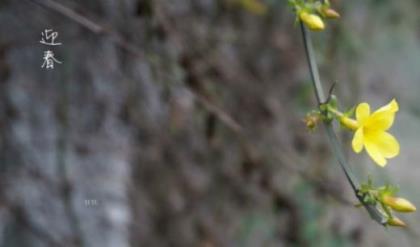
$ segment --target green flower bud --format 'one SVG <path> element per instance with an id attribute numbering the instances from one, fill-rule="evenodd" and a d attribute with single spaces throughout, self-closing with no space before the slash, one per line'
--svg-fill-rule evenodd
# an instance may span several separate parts
<path id="1" fill-rule="evenodd" d="M 406 227 L 407 225 L 403 221 L 396 217 L 391 217 L 393 218 L 389 218 L 387 222 L 387 225 L 391 226 L 400 227 Z"/>

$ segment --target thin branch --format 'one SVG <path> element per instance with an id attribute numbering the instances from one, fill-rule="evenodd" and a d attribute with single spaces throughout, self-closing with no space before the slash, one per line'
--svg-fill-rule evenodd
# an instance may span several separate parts
<path id="1" fill-rule="evenodd" d="M 104 32 L 105 29 L 101 26 L 94 22 L 77 13 L 73 10 L 61 4 L 51 0 L 30 0 L 33 2 L 37 4 L 56 11 L 66 16 L 71 19 L 95 33 L 100 33 Z"/>
<path id="2" fill-rule="evenodd" d="M 236 122 L 230 115 L 225 112 L 220 108 L 198 94 L 194 94 L 198 102 L 209 112 L 213 113 L 219 120 L 220 121 L 230 129 L 237 134 L 240 135 L 243 133 L 243 129 L 241 125 Z"/>
<path id="3" fill-rule="evenodd" d="M 126 41 L 119 33 L 115 32 L 111 29 L 99 24 L 91 19 L 88 18 L 78 13 L 66 6 L 62 4 L 52 0 L 28 0 L 34 3 L 47 9 L 53 10 L 55 12 L 59 13 L 77 23 L 92 32 L 96 34 L 108 34 L 114 43 L 118 45 L 118 46 L 134 55 L 141 57 L 144 55 L 140 49 L 132 43 Z"/>
<path id="4" fill-rule="evenodd" d="M 324 123 L 326 130 L 328 139 L 333 153 L 345 174 L 347 179 L 351 186 L 356 196 L 359 200 L 361 204 L 365 207 L 372 219 L 379 223 L 379 224 L 384 225 L 387 221 L 379 210 L 375 206 L 365 203 L 362 196 L 358 194 L 359 188 L 359 182 L 355 177 L 348 164 L 345 158 L 336 135 L 331 124 L 332 123 Z M 309 68 L 312 81 L 317 102 L 319 106 L 323 103 L 325 103 L 325 96 L 323 92 L 322 85 L 320 79 L 315 57 L 313 50 L 311 38 L 310 34 L 307 29 L 302 22 L 300 24 L 305 48 L 305 52 L 308 63 Z"/>

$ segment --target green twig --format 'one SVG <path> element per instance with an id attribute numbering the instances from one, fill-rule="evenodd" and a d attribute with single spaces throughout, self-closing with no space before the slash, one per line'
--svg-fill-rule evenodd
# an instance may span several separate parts
<path id="1" fill-rule="evenodd" d="M 379 210 L 373 205 L 368 204 L 364 202 L 363 197 L 359 192 L 359 183 L 350 168 L 345 158 L 336 135 L 334 131 L 331 123 L 324 123 L 326 130 L 328 139 L 333 153 L 345 174 L 347 179 L 351 186 L 356 196 L 359 200 L 361 204 L 365 207 L 372 219 L 384 226 L 387 220 Z M 326 97 L 325 97 L 320 79 L 315 57 L 313 50 L 310 34 L 307 29 L 302 22 L 300 24 L 304 43 L 306 56 L 314 89 L 317 100 L 318 106 L 325 103 Z"/>

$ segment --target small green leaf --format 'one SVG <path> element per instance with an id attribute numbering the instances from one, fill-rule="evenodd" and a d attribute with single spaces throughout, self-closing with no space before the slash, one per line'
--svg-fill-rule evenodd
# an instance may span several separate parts
<path id="1" fill-rule="evenodd" d="M 331 93 L 330 98 L 328 103 L 332 108 L 337 109 L 337 103 L 338 105 L 337 101 L 338 102 L 336 95 L 332 94 Z"/>

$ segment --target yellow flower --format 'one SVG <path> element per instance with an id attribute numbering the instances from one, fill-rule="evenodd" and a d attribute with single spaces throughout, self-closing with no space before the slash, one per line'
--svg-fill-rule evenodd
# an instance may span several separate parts
<path id="1" fill-rule="evenodd" d="M 387 162 L 387 159 L 395 157 L 399 154 L 400 148 L 398 141 L 390 134 L 386 132 L 392 125 L 394 121 L 395 115 L 399 108 L 397 101 L 394 99 L 388 104 L 380 108 L 372 114 L 370 114 L 370 106 L 366 103 L 359 104 L 356 109 L 356 119 L 357 124 L 355 127 L 355 133 L 352 142 L 352 148 L 357 153 L 361 152 L 365 148 L 370 157 L 380 166 L 385 166 Z"/>
<path id="2" fill-rule="evenodd" d="M 325 25 L 321 18 L 317 15 L 315 14 L 311 14 L 306 11 L 300 11 L 298 15 L 301 21 L 311 30 L 316 31 L 320 31 L 325 29 Z"/>

